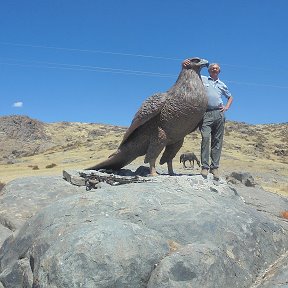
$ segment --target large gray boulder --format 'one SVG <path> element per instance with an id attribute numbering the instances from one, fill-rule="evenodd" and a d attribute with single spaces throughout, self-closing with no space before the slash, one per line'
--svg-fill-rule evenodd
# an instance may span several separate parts
<path id="1" fill-rule="evenodd" d="M 113 186 L 103 183 L 101 188 L 87 192 L 84 187 L 77 187 L 57 178 L 49 178 L 49 182 L 39 191 L 37 182 L 47 178 L 30 178 L 30 183 L 34 183 L 33 198 L 39 193 L 44 200 L 44 189 L 51 199 L 46 204 L 32 211 L 31 216 L 23 225 L 15 225 L 16 229 L 5 241 L 0 250 L 0 287 L 97 287 L 223 287 L 279 287 L 288 280 L 287 266 L 288 234 L 288 221 L 278 216 L 288 207 L 288 199 L 264 191 L 259 188 L 229 186 L 225 181 L 215 182 L 211 179 L 203 180 L 200 175 L 183 175 L 173 176 L 161 175 L 150 179 L 153 181 Z M 5 205 L 4 197 L 19 195 L 15 186 L 11 191 L 8 184 L 1 199 L 1 205 Z M 63 186 L 70 185 L 71 192 L 63 190 Z M 28 200 L 21 210 L 28 209 Z M 22 180 L 18 180 L 18 187 L 20 190 Z M 13 217 L 7 214 L 6 218 Z"/>
<path id="2" fill-rule="evenodd" d="M 1 190 L 0 195 L 0 246 L 5 239 L 15 231 L 21 228 L 28 219 L 35 215 L 35 213 L 48 205 L 58 200 L 77 193 L 83 193 L 83 188 L 71 185 L 67 182 L 63 181 L 63 177 L 52 177 L 48 176 L 44 177 L 38 177 L 27 177 L 14 180 L 10 182 Z"/>

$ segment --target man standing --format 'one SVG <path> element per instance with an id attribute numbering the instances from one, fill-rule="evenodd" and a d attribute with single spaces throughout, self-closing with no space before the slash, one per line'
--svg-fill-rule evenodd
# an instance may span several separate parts
<path id="1" fill-rule="evenodd" d="M 219 180 L 219 165 L 223 141 L 225 120 L 224 112 L 230 108 L 233 98 L 227 87 L 223 82 L 219 80 L 218 76 L 220 72 L 220 67 L 218 63 L 213 63 L 208 66 L 209 77 L 205 76 L 201 76 L 204 87 L 205 86 L 208 98 L 208 106 L 201 123 L 199 127 L 202 135 L 201 150 L 201 163 L 202 167 L 201 174 L 204 178 L 207 178 L 209 170 L 213 175 L 215 180 Z M 223 96 L 227 98 L 227 102 L 224 106 L 222 98 Z M 187 59 L 181 64 L 185 67 Z M 211 162 L 209 165 L 209 153 L 211 158 Z M 211 142 L 211 148 L 209 147 Z"/>
<path id="2" fill-rule="evenodd" d="M 209 77 L 201 76 L 202 80 L 207 92 L 208 100 L 208 106 L 203 118 L 200 128 L 202 137 L 201 148 L 201 162 L 202 168 L 201 173 L 204 178 L 207 177 L 209 169 L 213 175 L 215 180 L 219 180 L 219 165 L 223 141 L 225 120 L 224 112 L 230 108 L 233 98 L 227 87 L 223 82 L 219 80 L 218 76 L 220 72 L 220 67 L 217 63 L 213 63 L 208 66 Z M 226 105 L 223 104 L 222 96 L 228 98 Z M 211 163 L 209 166 L 209 153 L 210 151 Z M 210 147 L 210 139 L 211 141 L 211 150 Z"/>

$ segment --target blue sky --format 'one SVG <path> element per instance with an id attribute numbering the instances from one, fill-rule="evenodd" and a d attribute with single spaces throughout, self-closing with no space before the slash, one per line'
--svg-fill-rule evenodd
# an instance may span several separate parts
<path id="1" fill-rule="evenodd" d="M 196 56 L 220 63 L 222 70 L 219 78 L 226 83 L 235 99 L 230 109 L 226 114 L 227 119 L 252 124 L 277 123 L 288 122 L 288 92 L 287 71 L 288 63 L 287 0 L 243 0 L 239 1 L 223 0 L 213 1 L 173 0 L 85 0 L 81 1 L 71 0 L 10 0 L 1 2 L 0 18 L 0 116 L 20 114 L 46 122 L 57 122 L 61 121 L 103 123 L 124 126 L 128 126 L 143 101 L 154 93 L 167 91 L 175 82 L 180 71 L 182 59 Z M 202 73 L 207 76 L 207 69 L 203 69 Z"/>

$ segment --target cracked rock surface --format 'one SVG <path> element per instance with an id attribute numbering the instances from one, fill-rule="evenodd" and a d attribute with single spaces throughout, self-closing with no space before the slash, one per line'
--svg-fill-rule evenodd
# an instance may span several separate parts
<path id="1" fill-rule="evenodd" d="M 162 174 L 156 177 L 149 177 L 149 181 L 119 185 L 112 185 L 102 182 L 100 188 L 86 191 L 85 186 L 72 185 L 60 177 L 33 177 L 18 179 L 7 184 L 0 194 L 0 238 L 2 245 L 0 252 L 0 287 L 166 287 L 242 287 L 286 287 L 288 280 L 287 266 L 288 260 L 288 221 L 280 216 L 282 211 L 288 210 L 288 198 L 267 192 L 258 187 L 250 187 L 229 185 L 223 180 L 216 182 L 210 178 L 204 179 L 199 175 L 183 175 L 170 176 Z"/>

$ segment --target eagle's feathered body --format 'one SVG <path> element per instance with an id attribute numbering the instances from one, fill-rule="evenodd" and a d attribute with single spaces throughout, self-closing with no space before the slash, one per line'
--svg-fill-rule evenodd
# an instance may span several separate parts
<path id="1" fill-rule="evenodd" d="M 115 153 L 111 155 L 108 159 L 88 169 L 98 170 L 101 169 L 119 169 L 130 163 L 138 157 L 145 155 L 144 163 L 150 163 L 150 170 L 151 174 L 155 174 L 155 163 L 156 159 L 164 148 L 166 148 L 160 160 L 160 165 L 167 162 L 168 166 L 169 174 L 173 174 L 172 161 L 181 147 L 185 136 L 195 130 L 198 126 L 207 108 L 207 97 L 200 75 L 200 71 L 203 66 L 207 66 L 208 62 L 197 58 L 192 58 L 189 68 L 183 68 L 176 82 L 167 92 L 155 94 L 147 99 L 142 105 L 134 117 L 130 126 L 126 132 L 120 145 Z"/>

